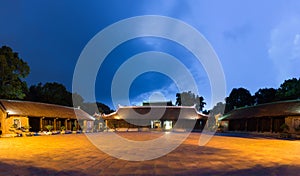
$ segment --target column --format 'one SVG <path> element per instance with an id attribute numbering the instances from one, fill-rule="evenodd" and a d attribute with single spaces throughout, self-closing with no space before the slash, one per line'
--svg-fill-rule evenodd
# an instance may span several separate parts
<path id="1" fill-rule="evenodd" d="M 87 128 L 87 121 L 85 119 L 83 122 L 83 131 L 86 132 Z"/>
<path id="2" fill-rule="evenodd" d="M 64 122 L 65 130 L 68 130 L 67 121 L 67 119 L 65 119 L 65 124 Z"/>
<path id="3" fill-rule="evenodd" d="M 258 132 L 258 126 L 259 120 L 260 119 L 256 118 L 256 132 Z"/>
<path id="4" fill-rule="evenodd" d="M 56 122 L 56 118 L 54 118 L 53 127 L 53 129 L 55 132 L 57 127 Z"/>
<path id="5" fill-rule="evenodd" d="M 271 118 L 270 121 L 270 131 L 272 134 L 273 130 L 273 119 L 274 118 L 270 117 Z"/>
<path id="6" fill-rule="evenodd" d="M 43 118 L 40 118 L 40 131 L 43 131 Z"/>
<path id="7" fill-rule="evenodd" d="M 76 129 L 79 130 L 79 124 L 78 120 L 75 120 L 76 124 Z"/>

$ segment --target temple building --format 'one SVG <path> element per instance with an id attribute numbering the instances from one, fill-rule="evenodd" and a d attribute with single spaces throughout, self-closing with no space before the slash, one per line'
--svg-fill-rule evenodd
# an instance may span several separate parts
<path id="1" fill-rule="evenodd" d="M 25 101 L 9 100 L 0 100 L 0 132 L 3 135 L 8 135 L 12 133 L 10 129 L 13 125 L 16 128 L 28 127 L 31 132 L 47 131 L 46 126 L 49 125 L 53 126 L 53 131 L 60 130 L 63 125 L 66 130 L 83 130 L 85 131 L 92 130 L 93 126 L 94 118 L 84 111 L 79 108 L 68 107 L 64 106 L 42 103 Z"/>
<path id="2" fill-rule="evenodd" d="M 143 106 L 119 106 L 116 112 L 110 114 L 106 114 L 100 115 L 105 122 L 105 127 L 109 129 L 114 129 L 118 131 L 117 129 L 126 129 L 129 131 L 134 129 L 139 130 L 143 129 L 164 130 L 171 130 L 175 128 L 179 129 L 192 128 L 195 130 L 202 130 L 204 127 L 208 116 L 198 112 L 194 106 L 173 106 L 169 103 L 154 103 L 143 103 Z"/>
<path id="3" fill-rule="evenodd" d="M 239 108 L 235 109 L 223 116 L 221 120 L 221 125 L 226 129 L 224 130 L 233 131 L 258 132 L 271 133 L 275 133 L 282 132 L 284 127 L 290 133 L 300 133 L 300 100 L 293 100 L 291 101 L 283 101 L 264 104 L 249 107 Z"/>

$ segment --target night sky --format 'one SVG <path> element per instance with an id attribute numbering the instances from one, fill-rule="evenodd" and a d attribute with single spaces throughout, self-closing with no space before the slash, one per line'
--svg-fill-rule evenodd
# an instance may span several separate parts
<path id="1" fill-rule="evenodd" d="M 272 87 L 277 88 L 286 79 L 294 77 L 298 78 L 300 74 L 300 1 L 295 0 L 261 1 L 256 0 L 250 1 L 229 0 L 225 1 L 203 1 L 199 0 L 179 1 L 166 0 L 162 1 L 137 0 L 109 1 L 93 1 L 65 0 L 59 1 L 41 0 L 22 1 L 0 0 L 0 45 L 10 46 L 14 51 L 19 53 L 21 58 L 29 64 L 32 73 L 25 79 L 29 85 L 50 82 L 56 82 L 64 84 L 71 92 L 74 69 L 81 52 L 87 43 L 101 30 L 110 25 L 126 18 L 144 15 L 163 15 L 181 20 L 197 29 L 209 42 L 217 54 L 222 65 L 226 80 L 227 96 L 233 88 L 243 87 L 248 89 L 253 95 L 259 88 Z M 153 37 L 144 37 L 127 41 L 116 47 L 107 57 L 100 67 L 96 81 L 96 99 L 112 107 L 112 102 L 110 93 L 113 76 L 122 63 L 132 56 L 142 52 L 151 51 L 157 51 L 171 54 L 177 58 L 189 68 L 198 86 L 199 94 L 203 96 L 208 104 L 207 109 L 211 107 L 211 98 L 210 83 L 205 71 L 200 63 L 195 62 L 195 57 L 182 46 L 175 42 L 169 40 Z M 138 105 L 143 101 L 147 101 L 154 91 L 162 94 L 165 100 L 175 100 L 175 95 L 178 90 L 172 79 L 165 75 L 155 72 L 148 72 L 137 77 L 132 84 L 129 92 L 131 104 Z"/>

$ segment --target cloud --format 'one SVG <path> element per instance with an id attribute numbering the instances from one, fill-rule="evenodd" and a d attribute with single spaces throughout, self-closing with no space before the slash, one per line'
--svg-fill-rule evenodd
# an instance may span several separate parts
<path id="1" fill-rule="evenodd" d="M 281 82 L 286 79 L 293 77 L 299 77 L 300 73 L 300 68 L 299 70 L 300 62 L 300 15 L 291 18 L 285 19 L 274 28 L 272 29 L 270 37 L 270 46 L 268 50 L 269 56 L 278 72 L 277 80 Z"/>

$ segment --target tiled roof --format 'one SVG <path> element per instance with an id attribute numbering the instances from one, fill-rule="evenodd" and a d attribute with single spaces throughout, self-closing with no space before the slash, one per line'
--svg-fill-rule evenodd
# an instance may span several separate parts
<path id="1" fill-rule="evenodd" d="M 160 119 L 177 120 L 178 118 L 179 117 L 185 119 L 196 119 L 207 118 L 207 116 L 196 111 L 195 107 L 193 106 L 120 106 L 116 112 L 107 115 L 103 115 L 103 119 L 148 119 L 153 120 Z"/>
<path id="2" fill-rule="evenodd" d="M 76 108 L 57 105 L 51 104 L 42 103 L 25 101 L 11 100 L 0 100 L 0 103 L 2 107 L 2 109 L 8 113 L 8 115 L 21 115 L 35 117 L 41 117 L 62 118 L 66 118 L 84 120 L 94 120 L 94 118 L 83 110 Z"/>
<path id="3" fill-rule="evenodd" d="M 300 100 L 293 100 L 291 101 L 283 101 L 270 103 L 264 104 L 248 107 L 240 108 L 233 110 L 222 117 L 223 120 L 230 119 L 239 119 L 243 118 L 260 117 L 265 117 L 286 116 L 292 116 L 299 115 L 300 117 Z"/>

